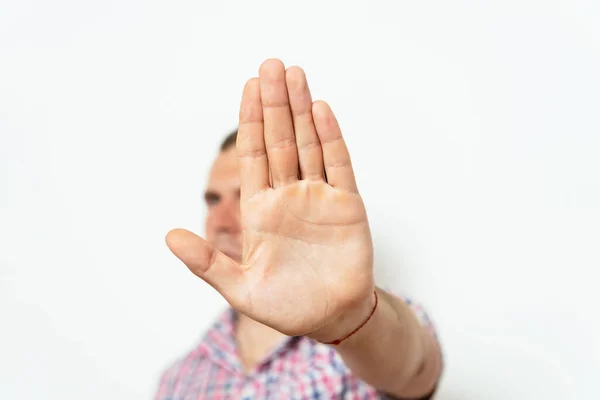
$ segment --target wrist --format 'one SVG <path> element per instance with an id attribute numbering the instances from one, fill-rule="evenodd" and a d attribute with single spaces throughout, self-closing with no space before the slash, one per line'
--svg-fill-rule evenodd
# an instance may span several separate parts
<path id="1" fill-rule="evenodd" d="M 379 300 L 376 291 L 371 291 L 369 296 L 363 300 L 359 301 L 356 305 L 350 308 L 347 312 L 343 313 L 331 323 L 312 333 L 307 336 L 322 343 L 327 344 L 337 345 L 355 335 L 368 324 L 376 311 Z"/>

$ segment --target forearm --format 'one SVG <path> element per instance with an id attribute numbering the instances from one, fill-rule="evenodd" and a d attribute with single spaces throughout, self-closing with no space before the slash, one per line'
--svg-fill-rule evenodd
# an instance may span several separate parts
<path id="1" fill-rule="evenodd" d="M 439 347 L 435 339 L 421 324 L 414 313 L 404 301 L 377 288 L 379 301 L 375 312 L 369 321 L 355 334 L 335 347 L 346 364 L 359 379 L 388 394 L 404 399 L 420 399 L 433 391 L 441 370 L 441 357 Z M 374 304 L 366 303 L 363 311 L 357 314 L 368 315 Z"/>

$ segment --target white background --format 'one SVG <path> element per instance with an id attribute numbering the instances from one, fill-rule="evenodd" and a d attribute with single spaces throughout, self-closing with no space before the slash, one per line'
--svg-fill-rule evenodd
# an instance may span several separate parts
<path id="1" fill-rule="evenodd" d="M 438 326 L 448 362 L 439 398 L 443 400 L 599 399 L 600 335 L 597 281 L 600 251 L 600 11 L 595 1 L 537 1 L 333 2 L 81 1 L 1 0 L 0 9 L 0 399 L 149 399 L 163 368 L 194 345 L 225 304 L 218 294 L 189 272 L 166 248 L 163 235 L 171 228 L 184 227 L 202 234 L 205 208 L 201 200 L 208 170 L 222 136 L 235 127 L 242 86 L 267 56 L 305 67 L 315 98 L 328 100 L 337 114 L 346 136 L 375 237 L 378 279 L 423 302 Z"/>

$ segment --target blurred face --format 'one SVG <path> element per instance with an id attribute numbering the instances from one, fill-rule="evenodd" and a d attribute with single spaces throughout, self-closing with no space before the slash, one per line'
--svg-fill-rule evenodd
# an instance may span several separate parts
<path id="1" fill-rule="evenodd" d="M 217 249 L 240 263 L 242 254 L 242 244 L 240 214 L 240 183 L 235 146 L 232 147 L 220 153 L 214 163 L 210 173 L 208 186 L 205 195 L 208 212 L 206 223 L 206 239 Z"/>

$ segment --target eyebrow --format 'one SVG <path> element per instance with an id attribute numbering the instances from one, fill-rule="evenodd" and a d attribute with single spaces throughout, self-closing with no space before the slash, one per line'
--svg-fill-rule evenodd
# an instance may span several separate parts
<path id="1" fill-rule="evenodd" d="M 211 190 L 207 190 L 204 195 L 205 200 L 206 199 L 211 199 L 218 198 L 221 196 L 216 192 Z"/>
<path id="2" fill-rule="evenodd" d="M 210 189 L 206 191 L 204 195 L 205 199 L 212 198 L 216 198 L 221 197 L 221 195 L 215 191 Z M 235 190 L 235 193 L 238 197 L 241 196 L 241 189 L 239 188 Z"/>

